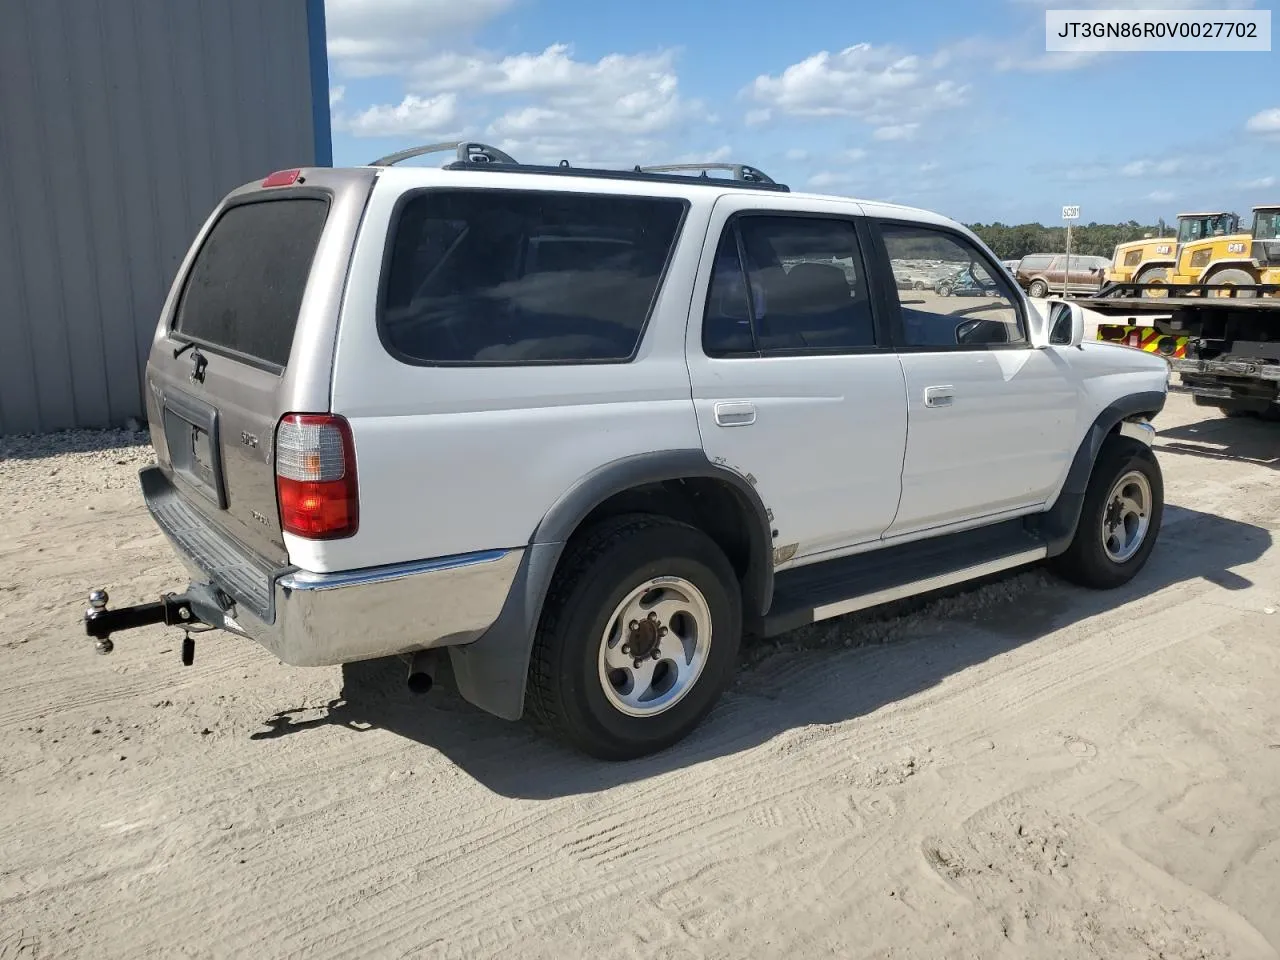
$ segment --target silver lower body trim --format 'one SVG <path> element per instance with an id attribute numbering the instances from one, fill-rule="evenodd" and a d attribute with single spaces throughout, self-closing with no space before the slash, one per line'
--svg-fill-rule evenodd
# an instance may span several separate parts
<path id="1" fill-rule="evenodd" d="M 1047 556 L 1047 549 L 1041 546 L 979 564 L 855 597 L 816 607 L 813 611 L 813 621 L 818 621 L 832 618 L 955 585 L 1035 562 Z"/>
<path id="2" fill-rule="evenodd" d="M 1123 421 L 1120 426 L 1119 433 L 1123 436 L 1140 441 L 1149 447 L 1153 446 L 1156 431 L 1153 425 L 1146 421 Z"/>
<path id="3" fill-rule="evenodd" d="M 330 574 L 295 571 L 279 577 L 274 584 L 274 623 L 266 623 L 242 606 L 227 611 L 218 626 L 257 641 L 284 662 L 296 666 L 326 666 L 401 654 L 436 647 L 469 643 L 479 638 L 497 619 L 519 568 L 524 549 L 490 551 Z M 180 554 L 194 581 L 201 582 L 209 577 L 192 557 Z"/>

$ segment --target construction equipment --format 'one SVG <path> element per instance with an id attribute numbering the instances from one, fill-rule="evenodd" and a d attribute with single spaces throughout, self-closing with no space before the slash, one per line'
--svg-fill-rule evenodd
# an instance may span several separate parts
<path id="1" fill-rule="evenodd" d="M 1249 232 L 1206 237 L 1183 245 L 1179 248 L 1176 267 L 1168 278 L 1169 284 L 1179 286 L 1208 284 L 1228 288 L 1214 291 L 1215 296 L 1253 297 L 1259 284 L 1280 282 L 1280 246 L 1277 242 L 1277 229 L 1280 225 L 1280 204 L 1254 206 L 1252 227 Z M 1271 280 L 1264 278 L 1264 274 L 1272 276 Z"/>
<path id="2" fill-rule="evenodd" d="M 1261 278 L 1249 298 L 1238 299 L 1229 295 L 1240 291 L 1227 284 L 1205 283 L 1163 287 L 1168 296 L 1157 299 L 1146 295 L 1149 288 L 1139 283 L 1110 283 L 1096 296 L 1075 301 L 1085 308 L 1111 317 L 1125 317 L 1127 322 L 1098 325 L 1097 338 L 1164 355 L 1180 382 L 1170 382 L 1170 390 L 1192 394 L 1197 405 L 1217 407 L 1230 416 L 1256 414 L 1272 419 L 1280 419 L 1280 239 L 1269 237 L 1254 240 L 1255 258 L 1265 257 Z M 1273 229 L 1277 222 L 1274 216 L 1268 223 Z"/>
<path id="3" fill-rule="evenodd" d="M 1149 237 L 1116 246 L 1111 267 L 1104 276 L 1108 283 L 1121 283 L 1160 284 L 1169 282 L 1169 274 L 1178 262 L 1178 253 L 1183 245 L 1196 242 L 1203 238 L 1237 233 L 1239 228 L 1239 216 L 1233 213 L 1218 211 L 1179 214 L 1177 218 L 1178 226 L 1176 237 Z M 1144 296 L 1158 296 L 1163 294 L 1163 290 L 1152 289 Z"/>

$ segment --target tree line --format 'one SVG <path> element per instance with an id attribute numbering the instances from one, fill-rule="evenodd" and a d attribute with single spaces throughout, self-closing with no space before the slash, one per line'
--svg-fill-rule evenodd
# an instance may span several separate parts
<path id="1" fill-rule="evenodd" d="M 1033 253 L 1057 253 L 1066 251 L 1066 226 L 1045 226 L 1039 223 L 1011 225 L 996 222 L 991 224 L 974 223 L 967 225 L 1003 260 L 1014 260 Z M 1154 225 L 1143 225 L 1132 220 L 1119 224 L 1100 224 L 1092 221 L 1086 225 L 1072 225 L 1072 254 L 1104 256 L 1111 259 L 1116 245 L 1140 239 L 1149 234 L 1155 236 L 1171 236 L 1175 231 L 1161 223 Z"/>

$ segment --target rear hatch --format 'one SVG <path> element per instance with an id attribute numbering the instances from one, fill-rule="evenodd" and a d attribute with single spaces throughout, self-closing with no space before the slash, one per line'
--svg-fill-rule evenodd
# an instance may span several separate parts
<path id="1" fill-rule="evenodd" d="M 273 565 L 288 562 L 276 497 L 274 439 L 280 416 L 290 412 L 327 412 L 329 404 L 329 375 L 346 267 L 373 177 L 372 171 L 305 170 L 277 175 L 234 192 L 223 201 L 192 246 L 173 285 L 147 365 L 147 400 L 151 434 L 159 463 L 182 498 L 235 540 Z"/>

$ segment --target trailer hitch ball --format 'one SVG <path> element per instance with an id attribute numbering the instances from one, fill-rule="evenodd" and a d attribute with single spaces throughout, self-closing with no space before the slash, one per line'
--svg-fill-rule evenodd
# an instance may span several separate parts
<path id="1" fill-rule="evenodd" d="M 100 589 L 94 589 L 89 596 L 89 607 L 86 613 L 86 618 L 91 619 L 105 611 L 109 599 L 107 591 Z M 111 653 L 114 648 L 113 641 L 108 637 L 95 640 L 95 648 L 98 653 L 103 655 Z"/>

